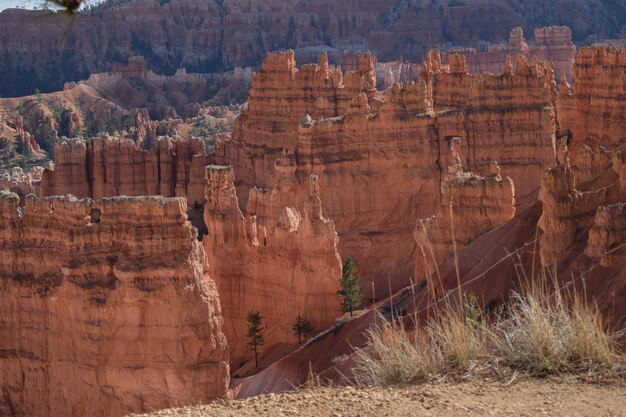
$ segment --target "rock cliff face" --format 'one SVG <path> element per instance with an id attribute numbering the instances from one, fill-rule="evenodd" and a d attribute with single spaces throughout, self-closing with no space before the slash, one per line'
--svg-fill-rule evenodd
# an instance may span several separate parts
<path id="1" fill-rule="evenodd" d="M 267 327 L 263 351 L 270 351 L 277 343 L 292 343 L 297 339 L 291 328 L 298 314 L 308 319 L 318 332 L 326 328 L 340 315 L 338 295 L 341 264 L 337 250 L 338 239 L 333 222 L 325 219 L 322 215 L 317 178 L 312 176 L 298 183 L 293 176 L 284 175 L 274 186 L 267 190 L 255 189 L 251 191 L 245 217 L 241 212 L 234 184 L 235 180 L 232 167 L 211 165 L 206 168 L 207 185 L 204 218 L 208 231 L 202 242 L 210 260 L 210 275 L 215 277 L 223 308 L 224 331 L 229 342 L 231 363 L 235 366 L 252 357 L 246 336 L 248 311 L 260 311 Z"/>
<path id="2" fill-rule="evenodd" d="M 21 207 L 17 195 L 4 192 L 0 197 L 0 244 L 2 251 L 0 266 L 0 358 L 1 377 L 0 414 L 4 416 L 92 416 L 111 417 L 176 405 L 201 403 L 226 395 L 229 380 L 228 349 L 223 333 L 219 299 L 215 285 L 208 273 L 207 258 L 185 214 L 184 200 L 155 197 L 124 197 L 94 201 L 65 197 L 39 198 L 28 195 L 25 207 Z"/>
<path id="3" fill-rule="evenodd" d="M 583 146 L 575 159 L 565 158 L 562 165 L 547 171 L 542 180 L 541 196 L 543 203 L 543 213 L 539 225 L 542 231 L 540 242 L 541 262 L 564 282 L 573 281 L 575 286 L 584 288 L 617 325 L 623 321 L 626 313 L 623 301 L 626 297 L 626 277 L 624 273 L 626 238 L 624 231 L 624 203 L 626 199 L 626 177 L 623 169 L 626 158 L 626 149 L 622 147 L 609 151 L 602 147 L 592 148 Z"/>
<path id="4" fill-rule="evenodd" d="M 450 158 L 448 164 L 448 175 L 442 179 L 440 206 L 433 217 L 418 220 L 414 234 L 417 247 L 414 282 L 426 277 L 432 298 L 436 299 L 444 293 L 438 266 L 457 251 L 469 244 L 483 234 L 512 219 L 516 213 L 514 184 L 509 177 L 502 178 L 500 174 L 501 170 L 497 162 L 492 162 L 490 175 L 484 178 L 463 171 L 460 157 L 461 143 L 460 138 L 452 138 L 450 142 Z"/>
<path id="5" fill-rule="evenodd" d="M 619 239 L 619 222 L 612 220 L 619 211 L 619 206 L 613 205 L 626 201 L 625 153 L 621 145 L 626 142 L 626 50 L 610 47 L 581 48 L 576 57 L 574 91 L 565 81 L 561 82 L 558 98 L 559 127 L 563 135 L 559 140 L 557 156 L 561 165 L 546 172 L 542 177 L 541 195 L 544 205 L 544 212 L 540 226 L 543 230 L 541 254 L 544 265 L 566 262 L 567 258 L 579 259 L 581 236 L 588 237 L 590 246 L 586 253 L 601 259 L 601 263 L 609 265 L 612 261 L 604 259 L 603 248 L 609 250 L 617 245 L 614 239 Z M 608 232 L 615 226 L 616 235 Z"/>
<path id="6" fill-rule="evenodd" d="M 530 60 L 534 56 L 540 60 L 552 63 L 556 77 L 565 76 L 570 82 L 573 78 L 573 65 L 577 47 L 573 44 L 571 31 L 569 27 L 558 27 L 550 26 L 535 29 L 535 44 L 528 45 L 525 40 L 522 28 L 518 27 L 512 29 L 509 38 L 508 44 L 489 46 L 485 52 L 480 52 L 473 48 L 459 48 L 453 49 L 449 52 L 463 55 L 471 72 L 484 72 L 501 73 L 504 68 L 504 64 L 507 58 L 522 55 Z"/>
<path id="7" fill-rule="evenodd" d="M 571 130 L 572 152 L 575 156 L 582 145 L 587 144 L 593 146 L 602 145 L 608 148 L 626 143 L 626 50 L 613 47 L 589 47 L 580 49 L 576 57 L 574 68 L 574 82 L 573 91 L 564 81 L 560 84 L 558 100 L 560 131 Z"/>
<path id="8" fill-rule="evenodd" d="M 486 41 L 496 43 L 506 39 L 511 27 L 520 26 L 526 31 L 549 24 L 567 25 L 573 28 L 576 41 L 583 41 L 590 33 L 602 38 L 616 38 L 622 29 L 626 12 L 621 2 L 612 1 L 560 0 L 548 3 L 542 0 L 520 2 L 516 0 L 468 0 L 461 7 L 446 0 L 347 0 L 341 1 L 269 0 L 261 3 L 245 0 L 173 0 L 169 1 L 133 0 L 124 2 L 110 1 L 77 17 L 64 40 L 68 21 L 43 11 L 7 10 L 0 14 L 0 42 L 7 53 L 0 58 L 0 94 L 5 97 L 31 94 L 37 88 L 46 91 L 60 90 L 64 82 L 85 79 L 91 74 L 108 71 L 114 63 L 124 62 L 136 55 L 144 55 L 150 69 L 160 74 L 173 74 L 179 67 L 191 72 L 217 72 L 232 68 L 258 65 L 268 51 L 291 48 L 298 49 L 326 47 L 339 51 L 372 49 L 383 61 L 397 60 L 402 56 L 415 62 L 421 60 L 428 49 L 439 47 L 445 42 L 473 48 Z"/>
<path id="9" fill-rule="evenodd" d="M 528 61 L 535 57 L 541 61 L 551 62 L 557 80 L 564 76 L 570 83 L 573 79 L 573 68 L 576 51 L 576 47 L 572 42 L 571 30 L 567 27 L 558 27 L 550 26 L 535 29 L 535 44 L 528 45 L 524 38 L 522 28 L 518 27 L 511 30 L 508 43 L 489 46 L 485 51 L 480 51 L 474 48 L 454 47 L 447 49 L 441 53 L 441 61 L 447 65 L 454 60 L 456 55 L 464 56 L 468 70 L 472 73 L 490 72 L 496 74 L 502 73 L 505 69 L 507 59 L 511 57 L 524 56 Z M 397 61 L 375 64 L 377 75 L 377 81 L 379 88 L 387 88 L 398 82 L 407 82 L 417 80 L 422 69 L 422 64 Z M 342 68 L 346 69 L 342 62 Z"/>
<path id="10" fill-rule="evenodd" d="M 363 276 L 364 293 L 370 297 L 372 283 L 388 292 L 387 276 L 391 277 L 392 289 L 399 289 L 413 275 L 415 243 L 412 235 L 416 219 L 429 217 L 437 212 L 441 204 L 440 186 L 448 160 L 449 139 L 458 136 L 463 139 L 462 165 L 480 175 L 488 175 L 491 161 L 498 160 L 504 173 L 516 182 L 517 195 L 523 200 L 535 192 L 542 171 L 554 164 L 555 115 L 553 108 L 555 89 L 549 67 L 519 59 L 516 69 L 500 75 L 469 75 L 462 56 L 455 56 L 449 71 L 443 67 L 438 54 L 430 55 L 419 83 L 397 84 L 381 96 L 374 88 L 376 80 L 370 55 L 362 55 L 358 71 L 345 73 L 328 67 L 324 54 L 319 66 L 307 65 L 298 69 L 291 53 L 270 54 L 254 78 L 248 108 L 235 123 L 232 139 L 216 149 L 216 160 L 223 164 L 232 164 L 238 181 L 237 190 L 242 207 L 246 207 L 249 190 L 256 186 L 268 187 L 275 172 L 275 160 L 287 156 L 295 162 L 297 174 L 318 174 L 324 212 L 335 221 L 340 238 L 340 255 L 355 257 Z"/>
<path id="11" fill-rule="evenodd" d="M 621 147 L 611 151 L 602 148 L 594 149 L 584 146 L 570 163 L 569 156 L 561 166 L 546 171 L 542 178 L 541 198 L 544 208 L 540 226 L 543 232 L 541 240 L 541 257 L 544 265 L 552 266 L 581 251 L 574 246 L 588 239 L 580 237 L 589 234 L 589 247 L 586 252 L 590 256 L 603 258 L 603 248 L 607 250 L 616 247 L 616 239 L 620 238 L 619 221 L 612 220 L 619 211 L 620 202 L 626 201 L 626 178 L 623 167 L 626 154 Z M 612 236 L 611 228 L 617 233 Z M 585 180 L 578 183 L 579 178 Z"/>
<path id="12" fill-rule="evenodd" d="M 117 137 L 100 137 L 87 142 L 81 139 L 67 140 L 57 145 L 54 169 L 45 169 L 43 175 L 40 194 L 46 196 L 71 194 L 78 197 L 98 198 L 122 195 L 132 196 L 149 195 L 161 195 L 165 197 L 186 197 L 190 205 L 204 203 L 204 167 L 208 162 L 203 142 L 196 140 L 180 140 L 166 139 L 160 140 L 152 150 L 145 151 L 132 141 Z"/>
<path id="13" fill-rule="evenodd" d="M 464 57 L 460 55 L 449 55 L 449 69 L 442 66 L 440 55 L 436 50 L 427 55 L 421 77 L 427 84 L 434 109 L 439 114 L 437 126 L 439 137 L 461 136 L 467 148 L 464 153 L 463 166 L 482 175 L 488 175 L 492 161 L 499 161 L 505 174 L 514 180 L 517 195 L 521 201 L 537 190 L 539 179 L 544 169 L 554 165 L 555 157 L 553 146 L 556 120 L 555 101 L 556 92 L 552 69 L 548 63 L 538 63 L 536 59 L 529 63 L 523 56 L 518 56 L 514 66 L 510 59 L 506 60 L 504 72 L 498 75 L 469 73 Z"/>

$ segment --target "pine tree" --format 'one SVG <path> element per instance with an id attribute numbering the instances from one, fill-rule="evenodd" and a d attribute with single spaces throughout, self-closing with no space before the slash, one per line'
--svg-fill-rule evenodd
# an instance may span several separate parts
<path id="1" fill-rule="evenodd" d="M 247 337 L 250 339 L 249 344 L 253 348 L 255 357 L 255 365 L 258 369 L 258 347 L 262 346 L 264 342 L 262 319 L 262 314 L 258 311 L 249 311 L 247 316 L 248 326 L 248 330 Z"/>
<path id="2" fill-rule="evenodd" d="M 302 335 L 306 335 L 312 332 L 313 329 L 310 322 L 305 318 L 304 319 L 299 313 L 295 322 L 292 327 L 293 332 L 298 336 L 298 342 L 300 346 L 301 340 Z"/>
<path id="3" fill-rule="evenodd" d="M 340 284 L 341 290 L 336 293 L 342 297 L 342 311 L 350 313 L 351 318 L 353 314 L 353 309 L 361 303 L 360 286 L 360 278 L 356 271 L 356 265 L 354 261 L 351 257 L 348 257 L 343 264 L 342 272 L 342 276 L 340 280 Z"/>

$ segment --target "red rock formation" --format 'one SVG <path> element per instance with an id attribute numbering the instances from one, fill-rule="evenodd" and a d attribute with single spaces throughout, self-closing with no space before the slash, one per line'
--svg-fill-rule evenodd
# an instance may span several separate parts
<path id="1" fill-rule="evenodd" d="M 573 78 L 573 66 L 576 53 L 576 47 L 572 42 L 572 36 L 570 28 L 549 26 L 535 29 L 535 45 L 528 45 L 525 40 L 522 28 L 518 27 L 512 29 L 509 38 L 508 44 L 489 46 L 486 51 L 480 52 L 473 48 L 453 48 L 448 51 L 449 54 L 459 54 L 465 56 L 469 70 L 475 73 L 486 72 L 499 73 L 503 71 L 507 57 L 525 56 L 529 60 L 536 56 L 538 60 L 551 62 L 557 78 L 565 76 L 570 82 Z M 443 55 L 443 61 L 447 62 L 449 55 Z"/>
<path id="2" fill-rule="evenodd" d="M 623 266 L 626 260 L 626 203 L 619 203 L 612 205 L 598 207 L 592 227 L 589 232 L 588 244 L 585 251 L 586 255 L 598 259 L 602 267 Z"/>
<path id="3" fill-rule="evenodd" d="M 561 132 L 571 131 L 572 151 L 575 156 L 584 143 L 594 146 L 602 145 L 608 148 L 626 143 L 626 50 L 612 47 L 590 47 L 580 49 L 576 57 L 574 68 L 574 78 L 573 93 L 563 81 L 558 95 L 559 125 Z"/>
<path id="4" fill-rule="evenodd" d="M 27 197 L 25 207 L 20 208 L 18 195 L 3 193 L 0 197 L 0 245 L 2 249 L 0 264 L 0 385 L 0 414 L 4 416 L 91 416 L 112 417 L 177 405 L 202 403 L 227 394 L 229 376 L 228 351 L 223 333 L 219 299 L 214 283 L 208 275 L 207 259 L 194 229 L 186 219 L 184 200 L 155 197 L 124 197 L 94 201 L 63 197 L 44 198 Z"/>
<path id="5" fill-rule="evenodd" d="M 124 78 L 135 78 L 146 79 L 148 71 L 147 66 L 145 59 L 141 56 L 135 56 L 130 58 L 126 64 L 120 63 L 116 63 L 112 64 L 111 71 L 114 75 L 118 75 Z"/>
<path id="6" fill-rule="evenodd" d="M 0 190 L 7 189 L 18 194 L 21 198 L 31 193 L 38 194 L 41 177 L 44 167 L 35 167 L 25 173 L 21 167 L 15 167 L 6 171 L 0 171 Z"/>
<path id="7" fill-rule="evenodd" d="M 275 186 L 267 190 L 255 189 L 251 190 L 245 217 L 241 212 L 234 184 L 235 180 L 232 167 L 210 165 L 206 169 L 207 183 L 204 218 L 208 231 L 202 242 L 210 260 L 210 272 L 216 281 L 223 308 L 224 331 L 229 342 L 231 363 L 235 367 L 252 357 L 246 336 L 247 328 L 246 316 L 249 311 L 260 311 L 266 329 L 263 351 L 270 351 L 278 343 L 293 343 L 296 339 L 291 328 L 298 313 L 308 319 L 318 332 L 326 328 L 340 315 L 338 292 L 341 265 L 337 251 L 337 236 L 333 222 L 325 219 L 322 215 L 317 178 L 312 176 L 301 183 L 291 181 L 293 177 L 285 175 Z"/>
<path id="8" fill-rule="evenodd" d="M 157 134 L 156 129 L 157 131 L 158 122 L 150 120 L 150 117 L 147 109 L 143 108 L 141 109 L 136 109 L 133 113 L 134 125 L 134 129 L 129 133 L 134 141 L 144 148 L 151 148 L 155 143 Z"/>
<path id="9" fill-rule="evenodd" d="M 517 71 L 500 75 L 469 75 L 462 57 L 456 57 L 449 73 L 443 69 L 440 60 L 433 55 L 428 61 L 422 82 L 395 86 L 381 96 L 373 89 L 375 77 L 370 56 L 362 55 L 359 72 L 343 72 L 328 68 L 324 55 L 319 66 L 308 65 L 298 70 L 292 54 L 269 54 L 260 72 L 255 75 L 247 111 L 236 121 L 232 138 L 216 149 L 216 160 L 223 164 L 232 164 L 239 182 L 237 191 L 242 206 L 246 207 L 248 190 L 255 186 L 268 187 L 275 172 L 275 161 L 287 155 L 296 163 L 295 172 L 299 175 L 318 174 L 324 212 L 335 221 L 340 238 L 340 254 L 355 257 L 363 278 L 364 293 L 370 297 L 372 283 L 388 291 L 387 276 L 391 277 L 392 289 L 399 289 L 413 275 L 415 242 L 412 235 L 416 219 L 434 215 L 440 205 L 441 175 L 448 162 L 444 150 L 450 137 L 461 136 L 465 147 L 463 165 L 479 174 L 488 175 L 490 162 L 498 159 L 504 172 L 515 181 L 519 197 L 523 199 L 535 192 L 542 170 L 554 164 L 553 144 L 555 128 L 554 99 L 555 87 L 548 67 L 519 60 Z"/>
<path id="10" fill-rule="evenodd" d="M 12 118 L 12 122 L 15 127 L 15 140 L 18 145 L 23 149 L 26 147 L 28 148 L 31 155 L 36 150 L 40 150 L 37 142 L 35 138 L 30 133 L 25 130 L 24 124 L 24 120 L 22 116 L 17 115 Z M 23 155 L 24 154 L 24 150 L 22 150 Z"/>
<path id="11" fill-rule="evenodd" d="M 555 111 L 555 86 L 550 66 L 533 61 L 530 65 L 523 57 L 517 57 L 515 70 L 509 61 L 504 73 L 499 75 L 483 74 L 469 74 L 463 55 L 451 55 L 449 69 L 442 66 L 439 52 L 433 51 L 426 57 L 422 78 L 427 82 L 435 111 L 442 112 L 438 117 L 437 129 L 440 137 L 462 136 L 467 148 L 463 165 L 482 175 L 488 175 L 491 161 L 498 161 L 507 175 L 514 179 L 517 195 L 520 201 L 536 191 L 540 177 L 544 169 L 553 166 L 555 158 L 553 146 L 556 118 Z"/>
<path id="12" fill-rule="evenodd" d="M 619 145 L 626 142 L 625 130 L 626 125 L 626 52 L 622 49 L 594 47 L 581 49 L 576 56 L 574 88 L 573 93 L 566 82 L 562 82 L 558 98 L 559 126 L 561 131 L 566 133 L 560 140 L 558 156 L 561 165 L 545 173 L 542 180 L 541 198 L 544 204 L 544 212 L 540 225 L 542 229 L 541 254 L 544 265 L 551 265 L 580 257 L 580 248 L 576 249 L 591 227 L 588 254 L 599 258 L 607 266 L 612 262 L 604 259 L 600 249 L 613 247 L 615 242 L 603 235 L 613 227 L 619 228 L 619 224 L 610 219 L 620 210 L 614 204 L 626 201 L 626 173 L 624 169 L 626 157 Z"/>
<path id="13" fill-rule="evenodd" d="M 57 146 L 54 169 L 46 169 L 43 174 L 40 194 L 44 196 L 71 194 L 80 197 L 98 198 L 121 195 L 137 196 L 142 195 L 161 195 L 167 197 L 186 197 L 190 205 L 204 203 L 204 184 L 203 175 L 204 167 L 208 162 L 203 142 L 196 140 L 176 140 L 167 138 L 159 141 L 153 149 L 145 151 L 132 141 L 117 137 L 111 138 L 97 138 L 88 142 L 78 139 L 64 141 Z"/>
<path id="14" fill-rule="evenodd" d="M 448 176 L 442 180 L 440 206 L 433 217 L 418 220 L 414 234 L 418 250 L 416 256 L 415 277 L 416 281 L 426 276 L 433 300 L 445 292 L 441 285 L 438 266 L 457 251 L 466 246 L 483 234 L 512 219 L 516 213 L 513 181 L 509 177 L 501 178 L 500 167 L 494 160 L 491 165 L 491 173 L 487 178 L 474 175 L 470 172 L 463 172 L 460 155 L 461 142 L 459 138 L 453 138 L 450 143 L 451 156 L 448 165 Z"/>
<path id="15" fill-rule="evenodd" d="M 570 159 L 566 158 L 563 164 L 547 171 L 542 178 L 541 199 L 543 203 L 543 215 L 539 225 L 543 232 L 541 239 L 541 258 L 544 265 L 552 266 L 570 257 L 576 257 L 576 245 L 581 243 L 582 238 L 591 229 L 587 254 L 603 259 L 601 249 L 614 247 L 615 239 L 620 239 L 619 224 L 610 219 L 619 211 L 619 202 L 626 201 L 626 177 L 624 168 L 626 157 L 626 152 L 622 147 L 611 151 L 601 148 L 595 151 L 585 145 L 570 166 Z M 610 238 L 607 234 L 613 225 L 618 234 Z M 579 176 L 585 180 L 578 184 L 577 180 Z M 606 261 L 606 267 L 611 262 Z"/>
<path id="16" fill-rule="evenodd" d="M 79 115 L 75 112 L 71 110 L 67 109 L 61 113 L 61 118 L 59 124 L 59 136 L 64 136 L 69 138 L 73 138 L 77 136 L 80 132 L 81 127 L 81 123 Z"/>

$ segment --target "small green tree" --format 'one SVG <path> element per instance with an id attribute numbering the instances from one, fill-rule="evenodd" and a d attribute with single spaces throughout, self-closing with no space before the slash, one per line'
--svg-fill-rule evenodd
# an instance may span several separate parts
<path id="1" fill-rule="evenodd" d="M 258 347 L 262 346 L 264 342 L 262 319 L 262 314 L 258 311 L 249 311 L 247 316 L 248 326 L 248 330 L 247 337 L 250 339 L 249 344 L 253 348 L 255 357 L 255 365 L 258 369 Z"/>
<path id="2" fill-rule="evenodd" d="M 37 135 L 43 149 L 47 152 L 50 159 L 54 161 L 55 153 L 55 148 L 57 140 L 57 134 L 55 130 L 47 124 L 45 124 L 38 130 Z"/>
<path id="3" fill-rule="evenodd" d="M 342 297 L 342 311 L 350 313 L 351 318 L 353 314 L 353 308 L 361 303 L 360 284 L 360 278 L 356 271 L 356 265 L 354 261 L 351 257 L 348 257 L 343 264 L 342 272 L 342 276 L 340 280 L 340 285 L 341 289 L 336 293 Z"/>
<path id="4" fill-rule="evenodd" d="M 301 343 L 301 337 L 311 333 L 313 329 L 311 324 L 305 317 L 304 319 L 299 313 L 292 327 L 293 332 L 298 336 L 298 340 L 299 346 Z"/>

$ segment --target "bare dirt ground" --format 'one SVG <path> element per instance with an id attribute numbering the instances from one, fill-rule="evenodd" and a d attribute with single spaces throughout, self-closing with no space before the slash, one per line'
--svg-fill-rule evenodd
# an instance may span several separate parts
<path id="1" fill-rule="evenodd" d="M 626 417 L 626 385 L 624 381 L 610 384 L 588 383 L 572 380 L 524 379 L 508 385 L 502 382 L 474 381 L 459 383 L 439 383 L 383 388 L 319 388 L 283 394 L 273 394 L 232 401 L 221 401 L 209 405 L 163 410 L 141 416 L 159 417 L 188 416 L 196 417 L 275 416 L 333 417 L 434 416 L 440 417 L 465 416 L 622 416 Z"/>

